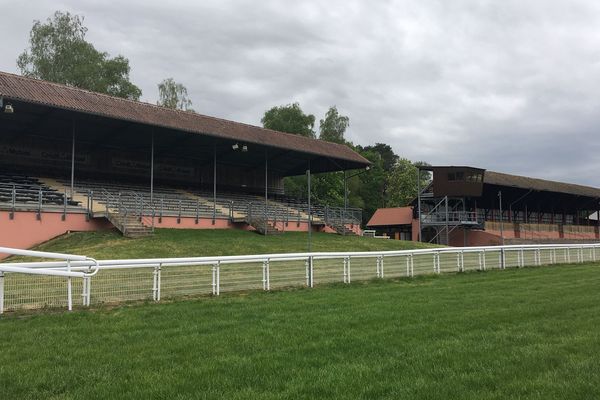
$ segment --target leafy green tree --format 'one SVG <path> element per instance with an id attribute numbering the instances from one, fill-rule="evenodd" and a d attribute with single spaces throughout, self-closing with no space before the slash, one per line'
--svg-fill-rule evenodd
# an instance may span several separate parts
<path id="1" fill-rule="evenodd" d="M 30 48 L 21 53 L 17 60 L 17 65 L 23 75 L 68 85 L 92 91 L 130 99 L 138 100 L 141 95 L 141 90 L 129 81 L 130 68 L 128 59 L 120 55 L 111 59 L 107 53 L 96 50 L 93 45 L 85 40 L 87 28 L 83 26 L 83 17 L 66 12 L 56 11 L 53 16 L 44 23 L 40 21 L 34 21 L 29 40 Z"/>
<path id="2" fill-rule="evenodd" d="M 398 160 L 399 156 L 395 154 L 393 150 L 390 145 L 382 143 L 377 143 L 373 146 L 367 146 L 363 147 L 357 146 L 365 151 L 374 151 L 380 154 L 383 162 L 383 168 L 387 171 L 391 171 L 394 166 Z"/>
<path id="3" fill-rule="evenodd" d="M 309 114 L 305 114 L 298 103 L 295 103 L 286 105 L 274 107 L 266 111 L 261 121 L 265 128 L 271 129 L 283 132 L 291 133 L 312 138 L 315 137 L 314 127 L 315 121 L 314 115 Z"/>
<path id="4" fill-rule="evenodd" d="M 349 117 L 340 115 L 336 107 L 337 106 L 332 106 L 327 112 L 324 119 L 320 119 L 320 134 L 319 139 L 327 141 L 341 144 L 345 144 L 344 134 L 349 124 Z"/>
<path id="5" fill-rule="evenodd" d="M 428 164 L 421 162 L 414 163 L 407 159 L 401 158 L 394 166 L 390 174 L 388 191 L 389 193 L 389 203 L 393 206 L 405 206 L 410 204 L 418 195 L 417 176 L 418 166 L 423 166 Z M 430 183 L 430 177 L 428 171 L 421 171 L 420 178 L 420 185 L 422 189 Z"/>
<path id="6" fill-rule="evenodd" d="M 159 99 L 157 104 L 161 106 L 173 109 L 177 109 L 187 111 L 195 111 L 191 108 L 192 102 L 188 96 L 187 88 L 183 84 L 175 82 L 173 78 L 167 78 L 158 84 L 159 94 Z"/>

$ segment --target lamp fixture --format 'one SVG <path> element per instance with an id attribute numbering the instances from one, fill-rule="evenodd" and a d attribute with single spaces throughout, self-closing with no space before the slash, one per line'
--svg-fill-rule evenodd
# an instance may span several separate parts
<path id="1" fill-rule="evenodd" d="M 236 143 L 232 145 L 232 150 L 238 150 L 239 146 L 239 145 L 240 144 Z"/>
<path id="2" fill-rule="evenodd" d="M 4 112 L 10 114 L 14 113 L 14 109 L 12 105 L 13 104 L 7 103 L 4 108 Z"/>
<path id="3" fill-rule="evenodd" d="M 242 152 L 247 152 L 248 150 L 248 149 L 247 145 L 243 145 L 242 148 Z"/>

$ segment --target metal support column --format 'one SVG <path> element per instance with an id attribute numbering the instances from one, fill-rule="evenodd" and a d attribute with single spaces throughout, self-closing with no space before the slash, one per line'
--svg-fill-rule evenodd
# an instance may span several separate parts
<path id="1" fill-rule="evenodd" d="M 418 236 L 415 241 L 421 242 L 422 240 L 421 218 L 421 197 L 420 176 L 420 167 L 417 167 L 417 190 L 418 194 L 417 199 L 417 208 L 418 222 L 417 220 L 418 226 Z"/>
<path id="2" fill-rule="evenodd" d="M 154 180 L 154 129 L 152 130 L 151 139 L 151 160 L 150 166 L 151 164 L 150 173 L 150 204 L 152 215 L 152 229 L 154 229 L 154 218 L 155 214 L 154 209 L 155 209 L 153 200 Z"/>
<path id="3" fill-rule="evenodd" d="M 71 160 L 71 167 L 70 188 L 70 194 L 72 200 L 74 193 L 74 179 L 75 157 L 75 121 L 73 118 L 72 123 L 72 139 Z"/>
<path id="4" fill-rule="evenodd" d="M 213 226 L 215 224 L 216 216 L 216 202 L 217 180 L 217 161 L 216 146 L 216 142 L 213 146 L 213 211 L 212 222 Z"/>
<path id="5" fill-rule="evenodd" d="M 500 231 L 501 235 L 502 245 L 504 245 L 504 237 L 503 220 L 502 201 L 502 192 L 500 191 L 498 191 L 499 202 L 500 222 Z"/>
<path id="6" fill-rule="evenodd" d="M 309 158 L 308 162 L 307 177 L 308 199 L 308 252 L 312 252 L 312 221 L 311 198 L 311 164 Z"/>
<path id="7" fill-rule="evenodd" d="M 450 238 L 449 237 L 449 211 L 448 196 L 445 196 L 444 202 L 445 206 L 445 221 L 446 237 L 446 241 L 445 245 L 449 245 Z"/>
<path id="8" fill-rule="evenodd" d="M 267 151 L 265 148 L 265 202 L 264 223 L 264 235 L 267 236 L 268 230 L 268 164 Z"/>

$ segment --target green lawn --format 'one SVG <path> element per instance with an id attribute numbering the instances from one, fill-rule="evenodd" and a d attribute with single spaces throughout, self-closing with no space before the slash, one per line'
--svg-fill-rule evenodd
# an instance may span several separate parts
<path id="1" fill-rule="evenodd" d="M 100 259 L 204 256 L 302 252 L 307 251 L 308 235 L 303 232 L 287 232 L 283 235 L 271 236 L 263 236 L 253 232 L 238 230 L 201 230 L 157 229 L 153 236 L 137 239 L 124 238 L 117 231 L 83 232 L 68 234 L 36 247 L 35 250 L 81 254 Z M 359 251 L 398 250 L 428 247 L 432 245 L 404 241 L 342 236 L 334 234 L 316 233 L 312 235 L 312 251 Z"/>
<path id="2" fill-rule="evenodd" d="M 576 265 L 451 274 L 397 280 L 374 281 L 268 293 L 257 292 L 168 303 L 125 306 L 113 309 L 3 317 L 0 321 L 0 399 L 126 399 L 175 398 L 246 399 L 250 398 L 363 399 L 600 399 L 600 269 L 599 265 Z"/>

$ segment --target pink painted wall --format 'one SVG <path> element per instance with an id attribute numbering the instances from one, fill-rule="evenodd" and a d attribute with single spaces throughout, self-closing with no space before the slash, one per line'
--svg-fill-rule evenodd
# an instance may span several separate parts
<path id="1" fill-rule="evenodd" d="M 181 217 L 179 224 L 177 221 L 177 217 L 162 217 L 162 221 L 160 223 L 158 218 L 155 218 L 154 223 L 156 228 L 190 229 L 231 229 L 233 226 L 228 219 L 215 219 L 215 223 L 213 226 L 211 218 L 199 218 L 197 225 L 194 217 Z"/>
<path id="2" fill-rule="evenodd" d="M 37 221 L 35 212 L 15 212 L 14 219 L 9 219 L 9 212 L 4 211 L 0 211 L 0 246 L 24 249 L 30 248 L 36 245 L 71 231 L 95 231 L 105 229 L 110 229 L 112 226 L 109 222 L 103 219 L 93 219 L 87 222 L 85 214 L 67 214 L 65 222 L 61 220 L 62 213 L 41 213 L 41 220 Z M 0 254 L 0 258 L 6 257 L 6 255 Z"/>

